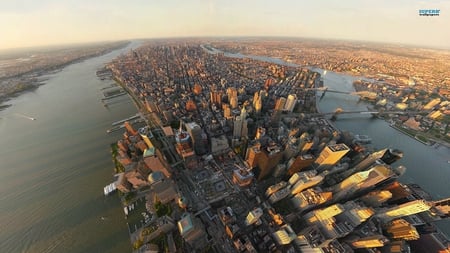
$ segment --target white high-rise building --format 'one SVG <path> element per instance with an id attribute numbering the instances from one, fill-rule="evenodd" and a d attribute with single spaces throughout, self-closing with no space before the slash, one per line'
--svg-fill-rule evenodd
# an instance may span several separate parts
<path id="1" fill-rule="evenodd" d="M 292 112 L 293 111 L 295 107 L 297 102 L 297 98 L 295 94 L 294 95 L 290 94 L 287 99 L 284 106 L 284 111 Z"/>
<path id="2" fill-rule="evenodd" d="M 234 137 L 236 138 L 247 137 L 248 133 L 247 123 L 246 119 L 247 117 L 247 113 L 245 107 L 246 106 L 244 106 L 241 111 L 241 112 L 240 116 L 236 116 L 234 123 L 233 136 Z"/>

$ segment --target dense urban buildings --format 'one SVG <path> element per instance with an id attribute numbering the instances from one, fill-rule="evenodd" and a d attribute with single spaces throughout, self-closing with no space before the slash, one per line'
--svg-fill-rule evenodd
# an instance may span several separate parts
<path id="1" fill-rule="evenodd" d="M 395 149 L 371 150 L 365 147 L 360 138 L 348 138 L 316 110 L 317 92 L 322 86 L 321 74 L 309 69 L 240 57 L 230 57 L 206 44 L 195 40 L 153 41 L 118 58 L 108 65 L 114 77 L 130 94 L 139 108 L 146 126 L 139 128 L 128 122 L 124 123 L 125 134 L 117 143 L 116 165 L 121 173 L 116 183 L 121 192 L 133 247 L 137 252 L 303 252 L 450 252 L 450 241 L 432 223 L 449 216 L 448 199 L 432 200 L 415 185 L 400 184 L 397 180 L 406 170 L 403 166 L 395 167 L 395 162 L 403 157 L 403 152 Z M 145 208 L 135 212 L 134 204 L 145 201 Z M 436 100 L 426 107 L 436 107 L 440 101 Z M 427 251 L 420 245 L 427 245 Z"/>

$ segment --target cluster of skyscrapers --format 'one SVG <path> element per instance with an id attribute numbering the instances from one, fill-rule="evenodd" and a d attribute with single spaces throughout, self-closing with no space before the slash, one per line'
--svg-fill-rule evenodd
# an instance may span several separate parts
<path id="1" fill-rule="evenodd" d="M 168 229 L 162 236 L 181 238 L 187 245 L 170 244 L 168 249 L 177 248 L 181 251 L 252 252 L 448 252 L 449 242 L 432 223 L 436 220 L 448 218 L 449 200 L 434 201 L 417 186 L 400 184 L 397 180 L 405 171 L 405 167 L 393 164 L 403 156 L 401 151 L 393 149 L 371 151 L 353 139 L 351 135 L 338 131 L 323 118 L 306 116 L 301 113 L 314 112 L 315 97 L 314 88 L 320 85 L 320 75 L 315 72 L 241 59 L 230 59 L 221 54 L 209 54 L 205 46 L 195 44 L 191 45 L 180 44 L 173 46 L 153 45 L 126 56 L 110 66 L 115 76 L 141 105 L 151 127 L 144 127 L 136 131 L 129 125 L 125 124 L 127 131 L 119 144 L 118 161 L 126 168 L 119 189 L 125 192 L 147 190 L 172 208 L 173 212 L 165 221 L 177 222 L 178 230 Z M 155 238 L 146 238 L 142 247 L 151 248 Z M 149 213 L 156 202 L 148 197 Z M 158 225 L 162 222 L 143 225 L 143 229 Z M 421 245 L 426 245 L 430 251 L 423 250 Z"/>

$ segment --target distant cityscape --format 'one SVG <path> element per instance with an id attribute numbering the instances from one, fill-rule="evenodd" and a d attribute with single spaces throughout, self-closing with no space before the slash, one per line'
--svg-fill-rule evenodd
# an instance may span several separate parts
<path id="1" fill-rule="evenodd" d="M 417 184 L 404 184 L 396 181 L 407 169 L 394 163 L 403 157 L 403 151 L 393 148 L 374 150 L 365 145 L 371 141 L 368 136 L 350 134 L 339 129 L 317 107 L 318 101 L 329 92 L 323 82 L 323 76 L 311 66 L 361 76 L 354 84 L 358 96 L 373 103 L 369 109 L 374 116 L 385 117 L 393 126 L 428 145 L 448 145 L 450 108 L 447 52 L 437 52 L 430 50 L 370 46 L 352 47 L 340 42 L 321 43 L 289 41 L 242 41 L 220 40 L 208 41 L 193 40 L 154 40 L 117 58 L 96 73 L 100 78 L 113 78 L 122 88 L 111 86 L 112 92 L 105 91 L 104 106 L 108 106 L 108 96 L 122 95 L 121 88 L 130 95 L 139 110 L 138 115 L 117 123 L 109 132 L 125 130 L 121 139 L 111 146 L 116 175 L 113 183 L 105 188 L 105 196 L 117 189 L 122 203 L 133 252 L 450 252 L 450 239 L 435 226 L 433 222 L 450 217 L 450 199 L 434 199 Z M 275 57 L 301 66 L 249 59 L 245 54 Z M 229 57 L 227 52 L 241 53 L 243 57 Z M 333 117 L 339 117 L 340 108 L 336 108 Z M 419 57 L 425 50 L 429 56 Z M 318 47 L 311 51 L 312 44 Z"/>
<path id="2" fill-rule="evenodd" d="M 101 55 L 116 49 L 126 46 L 130 42 L 115 42 L 107 44 L 102 43 L 43 48 L 27 49 L 10 52 L 2 52 L 0 55 L 0 110 L 8 106 L 7 102 L 9 98 L 19 95 L 22 92 L 35 89 L 45 83 L 49 74 L 56 72 L 69 65 L 92 57 Z"/>

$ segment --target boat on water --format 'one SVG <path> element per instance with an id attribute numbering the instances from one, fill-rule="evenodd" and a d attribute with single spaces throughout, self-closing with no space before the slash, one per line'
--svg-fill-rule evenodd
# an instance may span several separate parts
<path id="1" fill-rule="evenodd" d="M 366 144 L 371 143 L 372 139 L 367 135 L 360 135 L 358 134 L 354 136 L 354 141 L 359 143 Z"/>
<path id="2" fill-rule="evenodd" d="M 24 118 L 34 121 L 36 120 L 36 118 L 25 115 L 20 113 L 16 113 L 16 115 L 21 117 Z"/>

